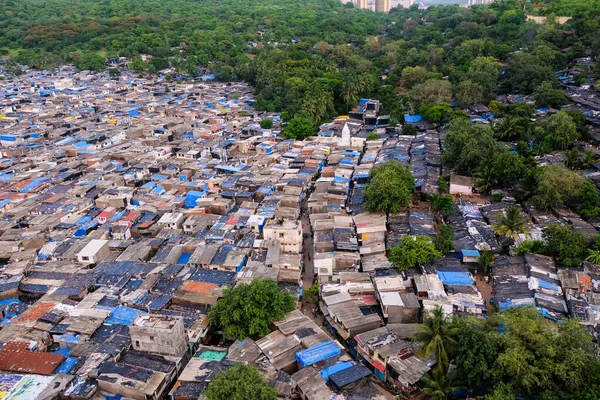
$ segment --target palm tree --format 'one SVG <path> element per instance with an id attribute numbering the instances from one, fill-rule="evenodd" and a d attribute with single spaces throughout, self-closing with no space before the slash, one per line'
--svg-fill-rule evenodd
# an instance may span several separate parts
<path id="1" fill-rule="evenodd" d="M 529 232 L 529 228 L 520 208 L 515 206 L 511 206 L 506 210 L 505 214 L 501 217 L 499 222 L 492 227 L 495 233 L 510 238 L 517 239 L 519 234 Z"/>
<path id="2" fill-rule="evenodd" d="M 457 345 L 456 337 L 458 333 L 458 329 L 452 321 L 446 318 L 441 307 L 437 307 L 425 316 L 422 331 L 413 336 L 413 340 L 419 342 L 423 343 L 417 352 L 417 355 L 425 358 L 431 356 L 435 351 L 438 367 L 445 372 L 449 364 L 450 355 L 452 355 Z"/>
<path id="3" fill-rule="evenodd" d="M 479 265 L 483 272 L 486 277 L 489 274 L 490 270 L 493 265 L 494 261 L 493 254 L 490 250 L 485 250 L 480 253 L 480 255 L 477 260 Z"/>
<path id="4" fill-rule="evenodd" d="M 438 400 L 446 400 L 457 391 L 464 387 L 461 382 L 458 381 L 455 374 L 442 370 L 436 368 L 428 374 L 423 376 L 421 380 L 424 386 L 424 393 Z"/>
<path id="5" fill-rule="evenodd" d="M 591 262 L 591 263 L 600 265 L 600 250 L 596 249 L 596 250 L 589 249 L 588 251 L 588 255 L 586 259 L 586 261 Z"/>
<path id="6" fill-rule="evenodd" d="M 493 187 L 497 182 L 496 176 L 496 172 L 491 164 L 485 163 L 475 174 L 476 182 L 476 186 L 479 192 L 484 193 L 489 193 Z"/>

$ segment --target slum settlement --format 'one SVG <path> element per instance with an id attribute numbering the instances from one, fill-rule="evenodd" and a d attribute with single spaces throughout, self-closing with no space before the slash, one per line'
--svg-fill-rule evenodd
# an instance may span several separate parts
<path id="1" fill-rule="evenodd" d="M 252 90 L 243 84 L 203 82 L 182 84 L 142 79 L 126 73 L 116 78 L 64 68 L 57 72 L 30 72 L 16 81 L 0 81 L 0 206 L 3 214 L 0 223 L 0 378 L 6 398 L 44 398 L 89 399 L 115 395 L 136 399 L 199 399 L 215 376 L 238 362 L 254 365 L 283 399 L 382 398 L 373 381 L 409 395 L 418 391 L 417 381 L 436 364 L 435 355 L 423 359 L 416 354 L 420 343 L 411 342 L 425 311 L 441 307 L 445 313 L 484 314 L 489 304 L 472 272 L 481 250 L 498 250 L 500 245 L 490 226 L 510 203 L 480 205 L 462 200 L 447 219 L 455 234 L 455 252 L 419 269 L 401 273 L 391 265 L 385 252 L 410 235 L 436 237 L 433 211 L 418 206 L 390 216 L 365 210 L 363 202 L 371 168 L 392 158 L 410 166 L 418 192 L 425 196 L 439 192 L 442 131 L 414 116 L 404 118 L 417 129 L 417 135 L 405 136 L 380 111 L 380 102 L 363 98 L 348 115 L 321 126 L 318 134 L 301 142 L 282 138 L 279 115 L 254 112 Z M 558 272 L 551 258 L 540 256 L 502 256 L 497 260 L 493 278 L 494 297 L 500 308 L 532 303 L 557 320 L 571 312 L 591 325 L 599 323 L 598 270 Z M 219 301 L 225 288 L 249 283 L 257 279 L 270 279 L 299 300 L 315 279 L 321 289 L 315 318 L 299 309 L 274 323 L 268 336 L 228 343 L 208 324 L 208 311 Z M 472 177 L 451 176 L 450 193 L 472 195 Z M 532 236 L 557 217 L 531 210 Z M 592 236 L 596 229 L 573 214 L 561 217 Z M 260 120 L 272 119 L 272 128 L 261 128 Z M 365 140 L 374 130 L 380 139 Z"/>

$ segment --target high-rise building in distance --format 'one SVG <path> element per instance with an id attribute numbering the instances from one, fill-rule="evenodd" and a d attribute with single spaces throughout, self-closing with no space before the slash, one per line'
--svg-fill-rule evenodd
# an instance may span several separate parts
<path id="1" fill-rule="evenodd" d="M 390 0 L 375 0 L 375 11 L 378 12 L 389 12 L 391 8 Z"/>

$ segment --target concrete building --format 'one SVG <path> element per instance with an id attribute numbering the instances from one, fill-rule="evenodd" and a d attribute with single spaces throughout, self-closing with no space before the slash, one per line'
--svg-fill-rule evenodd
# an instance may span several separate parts
<path id="1" fill-rule="evenodd" d="M 450 181 L 450 194 L 473 195 L 473 188 L 475 185 L 475 179 L 471 177 L 462 176 L 458 175 L 452 175 Z"/>
<path id="2" fill-rule="evenodd" d="M 375 11 L 380 12 L 389 12 L 390 8 L 391 8 L 390 1 L 391 0 L 375 0 Z"/>
<path id="3" fill-rule="evenodd" d="M 302 250 L 302 225 L 297 221 L 291 221 L 287 220 L 287 221 L 273 223 L 265 226 L 263 232 L 265 241 L 274 240 L 279 242 L 281 252 L 286 253 L 300 253 Z"/>
<path id="4" fill-rule="evenodd" d="M 87 264 L 95 264 L 103 260 L 110 252 L 108 244 L 108 240 L 93 239 L 77 254 L 77 258 L 80 263 Z"/>
<path id="5" fill-rule="evenodd" d="M 139 315 L 129 329 L 132 345 L 135 350 L 157 354 L 168 355 L 180 357 L 187 351 L 188 345 L 188 339 L 182 318 L 159 316 L 161 315 Z"/>

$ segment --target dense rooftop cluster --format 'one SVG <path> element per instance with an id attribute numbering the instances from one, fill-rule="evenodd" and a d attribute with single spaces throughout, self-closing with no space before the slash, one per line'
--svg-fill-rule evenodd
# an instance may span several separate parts
<path id="1" fill-rule="evenodd" d="M 317 134 L 303 141 L 285 139 L 285 125 L 276 113 L 256 113 L 251 89 L 244 84 L 211 82 L 177 83 L 159 78 L 147 81 L 124 71 L 120 76 L 83 72 L 65 66 L 54 72 L 29 72 L 18 80 L 0 81 L 0 210 L 0 306 L 3 318 L 0 333 L 0 380 L 14 398 L 24 386 L 30 399 L 60 395 L 70 399 L 93 398 L 101 393 L 149 400 L 170 394 L 175 399 L 198 399 L 217 375 L 241 361 L 254 366 L 280 396 L 313 399 L 359 396 L 376 399 L 382 396 L 370 382 L 374 378 L 407 395 L 420 391 L 419 381 L 437 363 L 436 356 L 419 351 L 423 343 L 412 341 L 428 311 L 476 316 L 521 305 L 536 305 L 549 320 L 577 317 L 597 334 L 600 278 L 600 266 L 590 262 L 579 269 L 558 268 L 555 258 L 517 249 L 525 243 L 546 240 L 547 228 L 562 226 L 592 241 L 597 236 L 598 218 L 583 218 L 565 207 L 542 210 L 529 204 L 522 208 L 523 228 L 506 238 L 496 229 L 517 204 L 509 189 L 491 199 L 477 195 L 475 177 L 457 174 L 442 163 L 449 127 L 407 114 L 403 128 L 393 126 L 378 100 L 361 99 L 349 113 L 321 126 Z M 307 312 L 294 311 L 272 325 L 269 335 L 226 342 L 207 316 L 229 287 L 268 279 L 301 302 L 314 280 L 319 289 L 319 304 L 311 311 L 323 313 L 323 329 Z M 364 197 L 375 167 L 390 161 L 407 165 L 416 189 L 409 207 L 390 214 L 367 210 Z M 393 249 L 421 237 L 436 244 L 446 226 L 451 230 L 450 248 L 417 268 L 397 268 Z M 592 88 L 566 89 L 590 124 L 597 123 L 598 108 Z M 502 122 L 484 105 L 472 105 L 464 111 L 473 126 Z M 447 191 L 455 197 L 451 209 L 443 215 L 427 201 Z M 495 254 L 490 285 L 481 276 L 479 264 L 484 252 Z M 539 166 L 566 162 L 564 150 L 537 157 Z M 533 100 L 519 96 L 502 96 L 502 105 Z M 543 121 L 558 110 L 538 108 L 534 117 Z M 571 70 L 557 72 L 567 86 Z M 600 173 L 588 170 L 582 173 L 594 180 Z"/>

